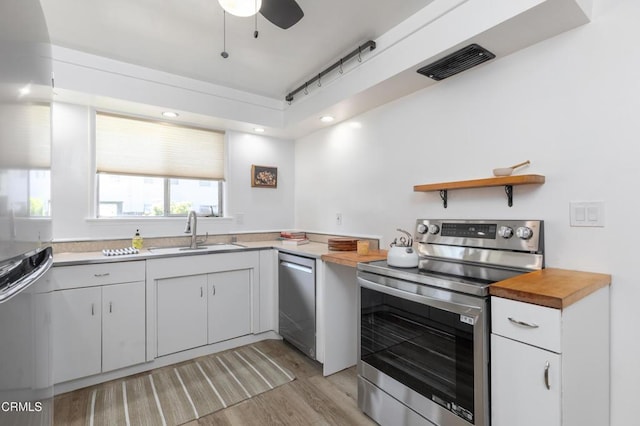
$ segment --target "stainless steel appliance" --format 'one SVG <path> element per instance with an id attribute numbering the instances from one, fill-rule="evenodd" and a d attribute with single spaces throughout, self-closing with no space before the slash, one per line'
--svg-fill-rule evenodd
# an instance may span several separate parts
<path id="1" fill-rule="evenodd" d="M 51 49 L 44 17 L 39 0 L 0 1 L 0 127 L 0 425 L 52 425 L 52 409 L 53 391 L 50 344 L 50 295 L 51 287 L 47 271 L 51 263 L 51 221 L 48 213 L 49 201 L 51 126 L 50 102 L 51 96 Z"/>
<path id="2" fill-rule="evenodd" d="M 489 426 L 489 307 L 488 288 L 490 284 L 519 274 L 542 269 L 544 265 L 543 221 L 510 220 L 433 220 L 421 219 L 416 222 L 415 238 L 419 255 L 418 268 L 395 268 L 382 261 L 359 264 L 357 274 L 360 291 L 359 303 L 358 366 L 358 403 L 361 410 L 382 425 L 415 424 L 446 426 Z"/>
<path id="3" fill-rule="evenodd" d="M 50 336 L 51 308 L 51 284 L 48 271 L 52 262 L 51 249 L 47 247 L 0 263 L 0 425 L 52 425 L 53 403 L 52 399 L 53 393 Z"/>
<path id="4" fill-rule="evenodd" d="M 284 339 L 292 344 L 312 359 L 316 359 L 316 342 L 315 263 L 314 259 L 279 252 L 279 333 Z"/>

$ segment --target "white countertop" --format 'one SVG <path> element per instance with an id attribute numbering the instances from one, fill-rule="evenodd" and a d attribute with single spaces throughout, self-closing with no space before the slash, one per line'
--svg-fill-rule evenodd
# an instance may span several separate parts
<path id="1" fill-rule="evenodd" d="M 286 244 L 279 240 L 267 240 L 269 241 L 241 242 L 236 243 L 245 248 L 230 250 L 204 251 L 187 251 L 175 253 L 155 253 L 147 249 L 141 249 L 138 254 L 127 255 L 107 256 L 103 255 L 101 251 L 85 252 L 72 252 L 54 253 L 54 266 L 65 266 L 96 263 L 123 262 L 128 261 L 144 260 L 152 258 L 199 255 L 248 250 L 275 249 L 285 252 L 315 258 L 319 258 L 323 255 L 329 253 L 328 245 L 323 243 L 312 242 L 298 246 Z"/>

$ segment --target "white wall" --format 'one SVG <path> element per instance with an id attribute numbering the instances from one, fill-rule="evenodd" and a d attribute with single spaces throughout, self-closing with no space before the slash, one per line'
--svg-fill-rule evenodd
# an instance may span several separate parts
<path id="1" fill-rule="evenodd" d="M 638 336 L 640 284 L 634 264 L 636 255 L 629 241 L 640 206 L 636 186 L 640 180 L 640 169 L 637 165 L 640 101 L 640 58 L 638 52 L 640 4 L 632 0 L 600 0 L 596 5 L 592 23 L 455 77 L 355 118 L 362 128 L 356 128 L 345 122 L 303 138 L 296 142 L 296 228 L 347 233 L 384 235 L 384 246 L 397 236 L 396 227 L 411 230 L 416 218 L 529 218 L 545 220 L 547 266 L 612 274 L 612 426 L 637 424 L 636 404 L 640 389 L 640 340 Z M 514 187 L 514 207 L 508 208 L 502 187 L 449 191 L 449 208 L 443 209 L 438 193 L 413 193 L 412 185 L 489 177 L 493 168 L 511 165 L 529 159 L 533 165 L 521 171 L 546 175 L 546 184 Z M 569 223 L 569 201 L 605 201 L 605 228 L 570 228 Z M 339 211 L 343 216 L 343 225 L 335 225 L 334 216 Z M 589 379 L 585 377 L 585 392 L 589 391 Z"/>
<path id="2" fill-rule="evenodd" d="M 95 170 L 93 156 L 93 110 L 84 106 L 56 103 L 53 108 L 52 179 L 52 216 L 54 241 L 123 238 L 130 238 L 138 228 L 144 237 L 183 235 L 184 218 L 104 219 L 96 219 L 93 212 L 95 203 L 94 184 Z M 294 145 L 291 141 L 235 132 L 227 132 L 228 165 L 227 179 L 224 186 L 226 218 L 199 218 L 198 233 L 220 234 L 253 231 L 289 229 L 293 224 L 293 205 Z M 277 189 L 251 188 L 250 183 L 251 164 L 278 166 L 279 181 Z M 244 217 L 239 221 L 238 212 Z"/>
<path id="3" fill-rule="evenodd" d="M 272 230 L 292 229 L 294 221 L 294 142 L 292 141 L 238 132 L 227 132 L 229 142 L 228 189 L 228 213 L 236 219 L 233 231 Z M 250 179 L 251 165 L 274 166 L 278 168 L 278 175 L 277 188 L 252 188 Z"/>

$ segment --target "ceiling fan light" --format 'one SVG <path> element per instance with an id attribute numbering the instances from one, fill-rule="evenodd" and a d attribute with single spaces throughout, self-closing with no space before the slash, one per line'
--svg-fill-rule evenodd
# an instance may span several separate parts
<path id="1" fill-rule="evenodd" d="M 254 15 L 258 13 L 262 5 L 262 0 L 218 0 L 221 7 L 227 12 L 233 15 L 241 17 L 246 17 Z"/>

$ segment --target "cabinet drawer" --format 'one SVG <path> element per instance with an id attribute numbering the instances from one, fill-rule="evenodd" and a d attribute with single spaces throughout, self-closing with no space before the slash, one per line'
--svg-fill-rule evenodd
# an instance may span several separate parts
<path id="1" fill-rule="evenodd" d="M 491 297 L 492 333 L 552 351 L 561 354 L 561 310 L 531 304 L 497 297 Z"/>
<path id="2" fill-rule="evenodd" d="M 83 265 L 56 267 L 52 268 L 54 281 L 54 289 L 58 290 L 109 284 L 141 281 L 145 280 L 145 261 L 135 261 L 133 262 L 124 262 Z"/>

